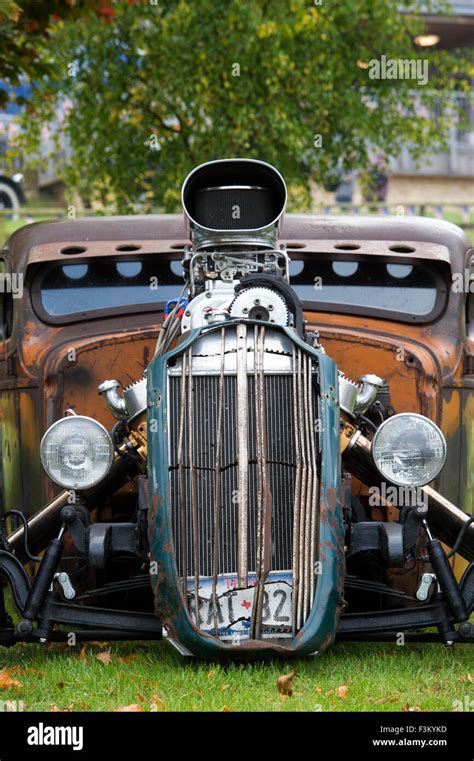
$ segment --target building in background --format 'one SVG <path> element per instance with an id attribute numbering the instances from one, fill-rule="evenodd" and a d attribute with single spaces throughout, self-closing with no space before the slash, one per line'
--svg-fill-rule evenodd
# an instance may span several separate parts
<path id="1" fill-rule="evenodd" d="M 391 162 L 389 174 L 390 178 L 386 202 L 393 204 L 415 204 L 426 203 L 441 204 L 448 201 L 457 204 L 472 204 L 474 197 L 474 81 L 473 90 L 468 94 L 454 92 L 447 94 L 434 95 L 433 106 L 435 113 L 440 110 L 440 104 L 448 98 L 464 116 L 451 126 L 447 150 L 437 153 L 429 151 L 416 165 L 410 156 L 408 145 L 403 149 L 401 155 Z M 474 0 L 452 0 L 452 16 L 447 16 L 425 14 L 425 34 L 415 39 L 415 43 L 423 47 L 433 47 L 448 50 L 463 48 L 468 52 L 474 48 Z"/>

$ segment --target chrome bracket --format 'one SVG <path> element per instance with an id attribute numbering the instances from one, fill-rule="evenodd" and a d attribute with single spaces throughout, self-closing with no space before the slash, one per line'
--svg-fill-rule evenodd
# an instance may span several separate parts
<path id="1" fill-rule="evenodd" d="M 417 599 L 421 601 L 426 601 L 428 598 L 429 590 L 433 582 L 436 581 L 436 575 L 433 573 L 423 573 L 422 577 L 418 588 L 416 594 Z"/>
<path id="2" fill-rule="evenodd" d="M 71 583 L 69 576 L 66 572 L 61 572 L 59 573 L 55 573 L 54 580 L 58 582 L 62 589 L 65 598 L 69 600 L 74 599 L 76 595 L 75 590 Z"/>

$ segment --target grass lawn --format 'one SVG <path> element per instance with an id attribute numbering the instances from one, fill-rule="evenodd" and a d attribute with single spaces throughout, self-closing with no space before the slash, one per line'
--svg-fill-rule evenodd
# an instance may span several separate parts
<path id="1" fill-rule="evenodd" d="M 185 660 L 167 643 L 89 643 L 85 648 L 60 645 L 22 645 L 0 652 L 0 687 L 6 682 L 0 693 L 0 700 L 23 701 L 25 711 L 113 711 L 128 706 L 129 710 L 154 711 L 453 711 L 453 701 L 474 700 L 473 668 L 473 646 L 461 645 L 450 648 L 437 644 L 408 644 L 402 647 L 394 644 L 340 643 L 316 658 L 291 663 L 277 662 L 226 665 Z M 281 695 L 277 686 L 277 678 L 294 671 L 291 696 Z"/>

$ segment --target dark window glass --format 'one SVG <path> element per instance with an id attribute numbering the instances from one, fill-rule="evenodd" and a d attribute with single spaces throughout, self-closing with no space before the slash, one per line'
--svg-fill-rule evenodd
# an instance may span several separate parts
<path id="1" fill-rule="evenodd" d="M 50 316 L 58 317 L 107 309 L 117 309 L 140 305 L 151 305 L 165 302 L 178 296 L 184 283 L 181 275 L 175 266 L 179 263 L 153 256 L 149 256 L 141 259 L 115 261 L 103 258 L 80 262 L 48 266 L 40 280 L 40 297 L 43 308 Z"/>
<path id="2" fill-rule="evenodd" d="M 338 260 L 316 254 L 304 260 L 292 261 L 290 265 L 290 281 L 302 301 L 311 303 L 316 310 L 319 304 L 325 312 L 330 308 L 344 312 L 351 311 L 362 314 L 369 314 L 375 310 L 397 313 L 399 320 L 411 320 L 430 315 L 434 309 L 440 292 L 446 292 L 446 286 L 436 262 L 390 263 L 378 257 L 356 260 L 352 259 Z"/>

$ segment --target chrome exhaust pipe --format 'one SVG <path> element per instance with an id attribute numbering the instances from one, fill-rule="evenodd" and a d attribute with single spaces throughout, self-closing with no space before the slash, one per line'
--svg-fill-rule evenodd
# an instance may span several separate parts
<path id="1" fill-rule="evenodd" d="M 278 171 L 268 163 L 251 159 L 234 158 L 208 162 L 193 169 L 184 181 L 181 194 L 186 226 L 195 251 L 212 248 L 275 248 L 287 200 L 286 184 Z"/>

